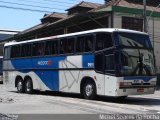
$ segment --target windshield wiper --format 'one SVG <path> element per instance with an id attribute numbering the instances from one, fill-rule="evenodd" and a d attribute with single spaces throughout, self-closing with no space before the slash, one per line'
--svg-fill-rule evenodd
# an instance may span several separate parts
<path id="1" fill-rule="evenodd" d="M 138 62 L 134 71 L 133 70 L 133 75 L 135 75 L 138 70 L 138 75 L 143 75 L 143 68 L 145 70 L 146 74 L 147 75 L 151 75 L 151 70 L 147 67 L 148 66 L 144 64 L 143 61 L 143 56 L 145 56 L 141 53 L 140 52 L 138 48 L 139 56 L 139 61 L 136 62 Z"/>

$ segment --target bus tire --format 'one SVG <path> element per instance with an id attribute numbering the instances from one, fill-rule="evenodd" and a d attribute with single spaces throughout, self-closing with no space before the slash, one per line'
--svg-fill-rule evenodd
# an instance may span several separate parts
<path id="1" fill-rule="evenodd" d="M 33 84 L 31 79 L 30 78 L 26 78 L 28 79 L 25 81 L 25 93 L 30 94 L 34 93 L 33 92 Z"/>
<path id="2" fill-rule="evenodd" d="M 24 93 L 24 83 L 22 79 L 18 79 L 16 83 L 17 91 L 19 93 Z"/>
<path id="3" fill-rule="evenodd" d="M 83 98 L 88 99 L 90 100 L 95 98 L 96 96 L 96 87 L 94 82 L 90 81 L 86 81 L 83 85 L 82 89 L 81 93 L 82 91 L 81 95 L 82 93 Z"/>

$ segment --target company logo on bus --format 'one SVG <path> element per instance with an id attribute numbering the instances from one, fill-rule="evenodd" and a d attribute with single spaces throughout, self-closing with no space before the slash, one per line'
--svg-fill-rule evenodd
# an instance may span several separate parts
<path id="1" fill-rule="evenodd" d="M 88 67 L 94 67 L 94 63 L 88 63 Z"/>
<path id="2" fill-rule="evenodd" d="M 44 66 L 47 65 L 52 65 L 52 61 L 50 60 L 46 61 L 38 61 L 38 65 Z"/>

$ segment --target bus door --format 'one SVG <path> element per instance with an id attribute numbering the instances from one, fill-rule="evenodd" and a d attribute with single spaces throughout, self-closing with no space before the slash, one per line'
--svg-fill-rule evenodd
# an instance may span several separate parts
<path id="1" fill-rule="evenodd" d="M 104 82 L 105 78 L 104 72 L 105 73 L 104 69 L 105 65 L 104 58 L 104 51 L 99 51 L 101 52 L 96 52 L 95 55 L 95 62 L 94 60 L 95 70 L 96 74 L 97 84 L 99 87 L 100 88 L 102 89 L 98 89 L 97 93 L 98 92 L 100 92 L 96 94 L 100 94 L 104 95 L 105 93 L 104 94 L 105 90 L 105 85 L 104 87 L 105 81 Z"/>
<path id="2" fill-rule="evenodd" d="M 105 50 L 97 52 L 95 54 L 95 71 L 100 74 L 103 75 L 115 75 L 115 55 L 114 50 L 106 50 L 104 51 Z"/>
<path id="3" fill-rule="evenodd" d="M 118 59 L 118 55 L 115 51 L 114 49 L 108 49 L 110 50 L 106 50 L 104 53 L 104 63 L 103 61 L 104 65 L 104 71 L 105 77 L 104 75 L 105 87 L 105 94 L 110 95 L 111 95 L 111 96 L 115 94 L 115 90 L 117 85 L 116 70 L 116 62 Z"/>

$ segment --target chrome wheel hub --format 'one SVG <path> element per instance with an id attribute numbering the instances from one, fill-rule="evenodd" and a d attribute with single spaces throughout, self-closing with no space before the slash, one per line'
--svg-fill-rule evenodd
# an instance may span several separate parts
<path id="1" fill-rule="evenodd" d="M 89 84 L 86 86 L 86 87 L 85 91 L 87 96 L 90 96 L 93 92 L 93 86 Z"/>
<path id="2" fill-rule="evenodd" d="M 22 86 L 23 88 L 22 83 L 21 81 L 19 82 L 18 83 L 17 87 L 18 91 L 22 90 Z"/>
<path id="3" fill-rule="evenodd" d="M 29 91 L 30 91 L 31 87 L 30 83 L 28 81 L 26 84 L 26 90 Z"/>

